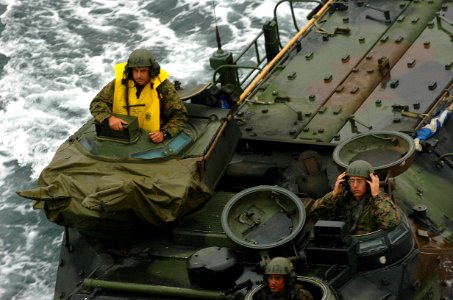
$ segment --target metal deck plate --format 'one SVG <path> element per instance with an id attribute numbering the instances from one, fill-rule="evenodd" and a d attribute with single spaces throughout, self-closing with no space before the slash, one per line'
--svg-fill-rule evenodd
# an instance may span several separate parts
<path id="1" fill-rule="evenodd" d="M 210 199 L 201 210 L 183 219 L 173 231 L 175 242 L 178 244 L 203 247 L 216 246 L 222 246 L 229 247 L 236 245 L 232 242 L 231 242 L 224 232 L 221 225 L 221 215 L 224 207 L 234 194 L 235 193 L 219 192 Z"/>

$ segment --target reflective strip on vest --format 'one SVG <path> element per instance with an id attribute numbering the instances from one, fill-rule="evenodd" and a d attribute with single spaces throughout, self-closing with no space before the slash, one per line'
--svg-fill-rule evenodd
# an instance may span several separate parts
<path id="1" fill-rule="evenodd" d="M 138 99 L 136 95 L 137 90 L 133 80 L 127 80 L 128 88 L 128 94 L 129 114 L 126 108 L 126 87 L 122 80 L 126 78 L 125 72 L 124 74 L 126 62 L 119 64 L 115 65 L 115 83 L 113 107 L 113 113 L 127 115 L 136 116 L 138 119 L 139 127 L 150 132 L 160 130 L 160 101 L 156 89 L 161 83 L 169 77 L 168 73 L 162 69 L 157 77 L 151 79 L 151 82 L 144 87 Z"/>

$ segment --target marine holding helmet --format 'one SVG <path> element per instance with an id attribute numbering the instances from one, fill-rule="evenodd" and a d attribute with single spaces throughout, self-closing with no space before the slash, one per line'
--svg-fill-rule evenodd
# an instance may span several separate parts
<path id="1" fill-rule="evenodd" d="M 311 209 L 311 213 L 314 217 L 324 219 L 345 221 L 350 233 L 355 235 L 368 233 L 380 229 L 389 229 L 399 224 L 400 220 L 398 209 L 388 195 L 380 191 L 379 182 L 379 177 L 375 174 L 372 166 L 367 162 L 360 159 L 349 164 L 345 172 L 341 173 L 337 178 L 333 190 L 321 198 L 315 201 Z"/>
<path id="2" fill-rule="evenodd" d="M 284 257 L 275 257 L 269 261 L 265 269 L 265 277 L 266 285 L 261 292 L 261 297 L 256 299 L 266 300 L 270 299 L 287 300 L 313 300 L 312 294 L 307 290 L 303 289 L 301 285 L 297 283 L 297 277 L 293 265 L 290 260 Z"/>
<path id="3" fill-rule="evenodd" d="M 127 62 L 120 63 L 115 66 L 115 72 L 116 78 L 109 83 L 95 96 L 90 105 L 90 112 L 99 123 L 107 120 L 111 129 L 116 131 L 123 130 L 123 126 L 128 122 L 112 114 L 130 115 L 138 118 L 139 127 L 149 132 L 149 137 L 152 142 L 159 143 L 166 139 L 174 136 L 182 130 L 188 119 L 187 110 L 177 93 L 172 83 L 168 80 L 169 74 L 160 67 L 149 50 L 143 49 L 136 49 L 130 55 Z"/>

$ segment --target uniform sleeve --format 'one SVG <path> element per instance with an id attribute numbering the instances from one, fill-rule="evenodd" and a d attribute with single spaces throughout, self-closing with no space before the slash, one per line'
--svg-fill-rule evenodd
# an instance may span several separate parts
<path id="1" fill-rule="evenodd" d="M 97 121 L 101 123 L 108 117 L 112 114 L 113 100 L 115 84 L 115 80 L 113 80 L 105 86 L 92 100 L 90 106 L 90 111 L 93 116 Z"/>
<path id="2" fill-rule="evenodd" d="M 188 113 L 186 108 L 184 104 L 181 100 L 175 88 L 171 82 L 167 78 L 157 89 L 161 102 L 161 116 L 163 116 L 163 121 L 162 130 L 167 131 L 172 138 L 183 129 L 185 124 L 188 120 Z"/>
<path id="3" fill-rule="evenodd" d="M 374 204 L 375 208 L 374 215 L 376 219 L 376 222 L 381 229 L 388 229 L 393 227 L 399 224 L 400 218 L 398 210 L 396 206 L 393 202 L 388 195 L 380 193 L 378 196 L 374 197 Z"/>
<path id="4" fill-rule="evenodd" d="M 309 291 L 304 289 L 300 289 L 299 292 L 299 299 L 302 300 L 312 300 L 314 299 L 312 295 Z"/>
<path id="5" fill-rule="evenodd" d="M 317 218 L 325 218 L 330 219 L 336 216 L 336 212 L 338 199 L 342 197 L 342 195 L 339 195 L 341 196 L 335 198 L 332 196 L 332 192 L 330 192 L 321 198 L 316 200 L 312 206 L 311 211 L 311 215 L 312 215 Z"/>
<path id="6" fill-rule="evenodd" d="M 298 285 L 297 288 L 297 300 L 313 300 L 313 296 L 309 291 L 304 289 Z"/>

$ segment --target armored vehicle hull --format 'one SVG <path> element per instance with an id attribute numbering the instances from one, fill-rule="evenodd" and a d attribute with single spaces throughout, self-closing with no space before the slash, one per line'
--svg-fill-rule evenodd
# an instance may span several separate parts
<path id="1" fill-rule="evenodd" d="M 53 161 L 41 176 L 36 189 L 19 192 L 22 196 L 35 200 L 35 207 L 44 210 L 49 219 L 65 227 L 54 299 L 261 299 L 264 287 L 263 268 L 271 257 L 284 256 L 293 261 L 299 283 L 317 299 L 452 299 L 453 160 L 453 123 L 449 120 L 453 101 L 452 2 L 439 0 L 395 1 L 329 1 L 316 2 L 307 22 L 292 15 L 297 32 L 285 46 L 281 45 L 276 7 L 275 19 L 263 25 L 263 31 L 238 58 L 219 47 L 210 60 L 215 69 L 213 83 L 187 98 L 190 120 L 183 133 L 160 146 L 152 145 L 138 131 L 138 137 L 113 137 L 96 129 L 92 120 L 60 147 Z M 332 189 L 337 177 L 349 163 L 359 158 L 372 164 L 380 180 L 380 187 L 398 207 L 401 220 L 398 226 L 361 235 L 351 235 L 339 220 L 315 220 L 311 214 L 314 201 Z M 259 54 L 250 66 L 250 52 Z M 288 1 L 292 13 L 296 2 Z M 251 73 L 237 72 L 242 68 Z"/>

